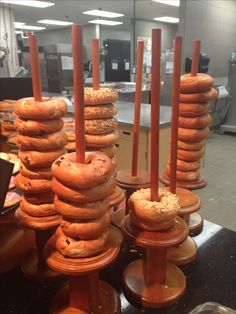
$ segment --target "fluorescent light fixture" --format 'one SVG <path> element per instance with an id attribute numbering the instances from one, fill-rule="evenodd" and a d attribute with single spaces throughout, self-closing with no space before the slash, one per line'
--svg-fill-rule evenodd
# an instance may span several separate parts
<path id="1" fill-rule="evenodd" d="M 179 7 L 180 5 L 180 0 L 151 0 L 154 2 L 160 3 L 173 6 Z"/>
<path id="2" fill-rule="evenodd" d="M 21 22 L 14 22 L 14 26 L 16 27 L 25 25 L 25 23 Z"/>
<path id="3" fill-rule="evenodd" d="M 43 30 L 47 28 L 45 27 L 33 26 L 27 25 L 24 25 L 20 26 L 15 26 L 16 29 L 20 29 L 33 30 Z"/>
<path id="4" fill-rule="evenodd" d="M 105 20 L 99 19 L 94 20 L 88 21 L 88 23 L 98 24 L 105 25 L 115 26 L 118 25 L 123 24 L 123 22 L 115 21 Z"/>
<path id="5" fill-rule="evenodd" d="M 50 25 L 54 25 L 65 26 L 73 24 L 72 22 L 63 21 L 53 20 L 45 19 L 43 20 L 39 20 L 38 23 L 46 24 Z"/>
<path id="6" fill-rule="evenodd" d="M 23 34 L 23 32 L 21 31 L 15 31 L 15 34 Z"/>
<path id="7" fill-rule="evenodd" d="M 154 20 L 162 22 L 171 23 L 179 23 L 179 18 L 172 17 L 168 16 L 162 16 L 164 17 L 160 17 L 154 18 Z"/>
<path id="8" fill-rule="evenodd" d="M 44 8 L 55 5 L 55 3 L 43 1 L 31 0 L 0 0 L 0 3 L 4 3 L 11 4 L 27 6 L 40 8 Z"/>
<path id="9" fill-rule="evenodd" d="M 98 16 L 109 18 L 114 18 L 124 16 L 124 14 L 112 12 L 100 10 L 91 10 L 83 12 L 83 14 Z"/>

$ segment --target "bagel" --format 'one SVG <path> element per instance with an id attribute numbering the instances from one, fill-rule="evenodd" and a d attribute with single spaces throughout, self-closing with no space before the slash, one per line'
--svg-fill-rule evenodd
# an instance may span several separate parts
<path id="1" fill-rule="evenodd" d="M 192 151 L 188 150 L 184 150 L 178 149 L 177 152 L 177 158 L 181 160 L 188 161 L 197 161 L 201 159 L 204 154 L 205 150 L 203 147 L 202 149 L 197 151 L 197 150 Z"/>
<path id="2" fill-rule="evenodd" d="M 86 151 L 99 151 L 103 153 L 109 157 L 109 158 L 113 158 L 115 155 L 116 149 L 115 145 L 110 145 L 112 146 L 104 147 L 105 148 L 99 147 L 86 147 Z"/>
<path id="3" fill-rule="evenodd" d="M 48 120 L 40 121 L 42 120 L 25 120 L 18 118 L 14 120 L 14 125 L 19 132 L 23 134 L 30 135 L 43 135 L 59 131 L 63 128 L 64 123 L 62 119 Z"/>
<path id="4" fill-rule="evenodd" d="M 57 194 L 54 200 L 54 204 L 56 209 L 59 214 L 63 216 L 68 217 L 75 219 L 95 219 L 100 217 L 104 215 L 108 209 L 109 203 L 109 198 L 106 198 L 102 200 L 91 202 L 93 203 L 76 203 L 58 198 Z"/>
<path id="5" fill-rule="evenodd" d="M 205 145 L 206 141 L 204 140 L 203 140 L 199 142 L 193 143 L 183 142 L 178 140 L 177 145 L 178 149 L 187 150 L 199 150 L 205 147 Z"/>
<path id="6" fill-rule="evenodd" d="M 49 203 L 53 203 L 55 195 L 52 191 L 51 189 L 50 191 L 43 193 L 38 194 L 24 193 L 24 199 L 29 203 L 38 205 L 43 204 Z"/>
<path id="7" fill-rule="evenodd" d="M 22 210 L 28 214 L 29 215 L 37 217 L 42 217 L 49 216 L 57 214 L 57 212 L 55 208 L 53 203 L 34 204 L 30 203 L 26 200 L 24 196 L 22 196 L 20 205 Z"/>
<path id="8" fill-rule="evenodd" d="M 69 142 L 65 145 L 65 149 L 66 149 L 68 153 L 73 152 L 77 151 L 76 150 L 76 143 L 74 142 Z"/>
<path id="9" fill-rule="evenodd" d="M 218 95 L 218 91 L 216 89 L 212 88 L 208 90 L 203 92 L 197 93 L 197 92 L 189 94 L 186 94 L 180 93 L 180 102 L 183 103 L 205 103 L 209 101 L 210 100 L 216 99 Z"/>
<path id="10" fill-rule="evenodd" d="M 14 110 L 14 107 L 15 101 L 11 101 L 5 100 L 4 101 L 0 101 L 0 112 L 6 112 Z"/>
<path id="11" fill-rule="evenodd" d="M 137 227 L 142 230 L 152 231 L 163 230 L 170 228 L 174 225 L 174 219 L 169 220 L 158 223 L 155 222 L 151 223 L 144 222 L 142 221 L 136 216 L 134 211 L 132 211 L 129 213 L 131 220 L 131 222 Z"/>
<path id="12" fill-rule="evenodd" d="M 212 119 L 210 115 L 208 114 L 197 117 L 182 117 L 180 116 L 178 121 L 178 125 L 183 128 L 194 129 L 203 129 L 210 125 L 212 121 Z"/>
<path id="13" fill-rule="evenodd" d="M 182 171 L 197 171 L 200 167 L 200 160 L 194 161 L 193 162 L 181 160 L 179 159 L 177 159 L 177 170 Z"/>
<path id="14" fill-rule="evenodd" d="M 65 101 L 61 98 L 53 98 L 43 97 L 41 102 L 37 101 L 35 101 L 33 97 L 28 97 L 30 98 L 25 98 L 18 100 L 15 104 L 15 113 L 20 117 L 26 119 L 34 119 L 38 120 L 53 119 L 57 119 L 62 117 L 66 114 L 67 110 L 67 105 Z"/>
<path id="15" fill-rule="evenodd" d="M 201 116 L 207 114 L 210 108 L 210 104 L 206 103 L 180 103 L 179 106 L 179 116 L 184 117 L 196 117 Z"/>
<path id="16" fill-rule="evenodd" d="M 85 152 L 85 163 L 80 163 L 76 162 L 76 153 L 72 153 L 66 154 L 62 156 L 55 161 L 52 166 L 52 172 L 56 179 L 66 185 L 72 186 L 81 189 L 86 189 L 95 187 L 108 181 L 113 173 L 117 164 L 108 157 L 104 154 L 99 152 Z"/>
<path id="17" fill-rule="evenodd" d="M 25 150 L 30 150 L 45 151 L 59 149 L 65 146 L 67 142 L 67 135 L 63 132 L 54 132 L 56 133 L 47 134 L 42 136 L 40 135 L 33 136 L 29 136 L 21 134 L 18 134 L 17 139 L 17 145 L 20 149 Z"/>
<path id="18" fill-rule="evenodd" d="M 50 180 L 40 179 L 30 179 L 24 176 L 20 173 L 15 177 L 15 183 L 16 187 L 24 192 L 35 194 L 42 193 L 49 191 L 51 188 L 51 182 Z"/>
<path id="19" fill-rule="evenodd" d="M 204 129 L 188 129 L 179 127 L 178 130 L 178 138 L 180 141 L 194 143 L 199 142 L 207 138 L 209 134 L 209 127 L 208 127 Z"/>
<path id="20" fill-rule="evenodd" d="M 195 76 L 191 76 L 191 72 L 190 74 L 187 74 L 181 75 L 180 82 L 180 92 L 183 93 L 194 93 L 204 91 L 206 91 L 212 88 L 214 81 L 212 77 L 207 74 L 203 73 L 199 73 Z"/>
<path id="21" fill-rule="evenodd" d="M 85 134 L 85 138 L 86 144 L 88 147 L 107 147 L 113 145 L 118 141 L 119 137 L 119 135 L 117 131 L 115 131 L 113 132 L 108 134 L 98 135 L 93 135 Z"/>
<path id="22" fill-rule="evenodd" d="M 117 185 L 115 189 L 111 195 L 110 198 L 109 207 L 113 207 L 119 204 L 124 200 L 125 196 L 125 191 L 122 189 Z"/>
<path id="23" fill-rule="evenodd" d="M 7 131 L 15 131 L 16 129 L 14 125 L 14 123 L 15 117 L 14 120 L 11 121 L 3 118 L 1 123 L 1 127 Z"/>
<path id="24" fill-rule="evenodd" d="M 25 151 L 19 150 L 19 151 L 18 155 L 20 159 L 25 166 L 35 168 L 44 167 L 48 167 L 58 158 L 65 153 L 65 149 L 64 148 L 62 149 L 45 152 L 33 151 Z"/>
<path id="25" fill-rule="evenodd" d="M 198 171 L 181 171 L 177 170 L 176 173 L 176 179 L 180 181 L 184 181 L 189 182 L 193 181 L 198 180 L 200 176 L 200 172 Z M 167 167 L 167 172 L 169 176 L 170 174 L 169 167 Z"/>
<path id="26" fill-rule="evenodd" d="M 32 179 L 44 179 L 51 180 L 53 176 L 51 171 L 51 167 L 43 168 L 33 168 L 27 167 L 23 164 L 22 163 L 20 170 L 21 174 L 26 177 Z"/>
<path id="27" fill-rule="evenodd" d="M 83 240 L 75 239 L 68 237 L 63 233 L 61 227 L 58 227 L 55 234 L 55 246 L 60 253 L 66 257 L 79 258 L 92 256 L 96 254 L 102 250 L 105 244 L 109 234 L 109 230 L 104 231 L 100 236 L 94 239 L 87 240 Z"/>
<path id="28" fill-rule="evenodd" d="M 108 119 L 101 119 L 85 120 L 85 133 L 94 135 L 107 134 L 112 132 L 116 130 L 118 126 L 118 121 L 114 118 L 110 118 Z"/>
<path id="29" fill-rule="evenodd" d="M 89 189 L 76 189 L 75 187 L 71 187 L 65 186 L 61 183 L 54 177 L 52 180 L 52 189 L 59 197 L 60 198 L 70 201 L 78 203 L 88 203 L 100 200 L 105 198 L 111 194 L 115 187 L 116 183 L 115 177 L 111 175 L 111 178 L 105 183 Z"/>
<path id="30" fill-rule="evenodd" d="M 114 102 L 118 99 L 118 95 L 116 91 L 109 88 L 101 88 L 97 90 L 92 89 L 94 88 L 89 87 L 85 87 L 84 92 L 84 105 L 93 105 L 110 104 Z"/>
<path id="31" fill-rule="evenodd" d="M 135 217 L 141 222 L 145 224 L 151 224 L 153 229 L 151 230 L 158 230 L 159 225 L 162 223 L 172 221 L 176 217 L 178 213 L 179 207 L 178 199 L 176 195 L 169 192 L 166 189 L 162 188 L 159 189 L 159 197 L 160 201 L 150 201 L 150 196 L 151 192 L 150 187 L 146 189 L 141 189 L 133 193 L 129 199 L 128 204 L 130 211 L 134 213 Z M 131 221 L 134 223 L 135 225 L 135 221 Z"/>
<path id="32" fill-rule="evenodd" d="M 67 129 L 63 128 L 63 130 L 66 134 L 67 136 L 68 142 L 75 142 L 75 128 L 69 128 Z"/>
<path id="33" fill-rule="evenodd" d="M 110 224 L 110 216 L 108 210 L 104 215 L 98 218 L 89 220 L 81 220 L 67 219 L 63 217 L 62 218 L 61 227 L 62 231 L 66 236 L 74 238 L 78 238 L 83 240 L 88 239 L 93 239 L 100 236 L 108 227 Z"/>
<path id="34" fill-rule="evenodd" d="M 117 114 L 118 111 L 116 106 L 113 104 L 109 104 L 107 105 L 88 106 L 85 106 L 84 109 L 84 115 L 85 119 L 103 119 L 110 118 Z"/>

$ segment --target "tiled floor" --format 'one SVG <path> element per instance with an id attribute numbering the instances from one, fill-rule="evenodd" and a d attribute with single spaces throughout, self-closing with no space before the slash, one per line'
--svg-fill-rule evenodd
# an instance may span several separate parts
<path id="1" fill-rule="evenodd" d="M 195 191 L 201 197 L 202 205 L 200 212 L 203 217 L 204 218 L 210 221 L 230 229 L 236 231 L 236 135 L 232 134 L 219 135 L 212 132 L 207 142 L 207 146 L 204 166 L 202 173 L 207 180 L 208 184 L 204 189 Z"/>

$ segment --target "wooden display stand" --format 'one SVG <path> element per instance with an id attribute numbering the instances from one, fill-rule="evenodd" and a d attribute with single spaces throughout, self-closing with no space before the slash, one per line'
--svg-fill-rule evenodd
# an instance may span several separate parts
<path id="1" fill-rule="evenodd" d="M 16 211 L 15 214 L 17 221 L 21 226 L 35 230 L 35 234 L 36 248 L 30 251 L 22 260 L 21 265 L 21 269 L 23 273 L 26 277 L 39 282 L 43 282 L 50 281 L 57 278 L 61 275 L 53 271 L 48 267 L 44 258 L 44 248 L 45 244 L 54 232 L 56 226 L 60 224 L 60 218 L 58 215 L 54 215 L 46 217 L 34 217 L 30 216 L 21 210 L 20 206 Z"/>
<path id="2" fill-rule="evenodd" d="M 203 218 L 198 213 L 194 212 L 187 217 L 185 217 L 185 221 L 187 218 L 190 232 L 190 236 L 195 236 L 202 232 L 203 228 Z M 176 186 L 182 188 L 190 190 L 194 190 L 203 188 L 207 185 L 207 181 L 201 176 L 199 180 L 194 182 L 189 183 L 180 181 L 176 181 Z M 160 180 L 165 186 L 169 186 L 169 177 L 166 171 L 160 175 Z"/>
<path id="3" fill-rule="evenodd" d="M 115 313 L 119 314 L 121 310 L 120 300 L 118 295 L 114 288 L 107 283 L 99 280 L 99 271 L 113 262 L 118 256 L 120 248 L 120 240 L 121 236 L 115 227 L 111 227 L 109 237 L 103 250 L 98 254 L 94 256 L 86 258 L 67 258 L 65 257 L 57 251 L 54 245 L 54 236 L 49 239 L 45 247 L 45 257 L 50 268 L 58 272 L 69 276 L 69 286 L 65 286 L 54 296 L 51 306 L 51 313 L 70 314 L 88 314 L 92 313 L 96 314 L 100 313 L 105 314 Z"/>
<path id="4" fill-rule="evenodd" d="M 197 246 L 194 240 L 189 236 L 184 242 L 180 244 L 175 247 L 170 248 L 167 255 L 168 261 L 169 261 L 177 265 L 185 265 L 191 262 L 196 258 L 197 252 Z M 181 218 L 185 220 L 188 226 L 189 224 L 189 218 L 191 214 L 199 210 L 201 204 L 200 199 L 197 195 L 188 190 L 181 188 L 177 188 L 176 193 L 179 198 L 180 208 L 178 213 Z"/>
<path id="5" fill-rule="evenodd" d="M 179 268 L 173 264 L 167 262 L 167 249 L 182 242 L 188 237 L 188 227 L 184 220 L 178 217 L 175 220 L 174 226 L 168 229 L 160 231 L 153 231 L 153 232 L 142 230 L 132 224 L 129 215 L 124 220 L 121 229 L 124 236 L 127 240 L 145 249 L 145 253 L 143 259 L 137 260 L 127 266 L 123 274 L 123 280 L 125 291 L 128 297 L 135 302 L 144 306 L 153 308 L 164 307 L 171 305 L 181 298 L 186 288 L 186 283 L 185 276 Z"/>

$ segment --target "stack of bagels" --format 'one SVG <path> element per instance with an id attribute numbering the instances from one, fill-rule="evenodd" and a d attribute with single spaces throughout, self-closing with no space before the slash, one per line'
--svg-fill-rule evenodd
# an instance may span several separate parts
<path id="1" fill-rule="evenodd" d="M 95 90 L 92 88 L 85 88 L 84 93 L 84 101 L 85 129 L 86 151 L 100 151 L 106 154 L 108 157 L 113 158 L 115 154 L 115 144 L 118 139 L 118 133 L 117 131 L 118 123 L 114 116 L 117 112 L 117 107 L 113 104 L 118 98 L 117 92 L 111 89 L 107 88 L 100 88 L 99 90 Z"/>
<path id="2" fill-rule="evenodd" d="M 204 154 L 206 138 L 208 137 L 209 131 L 209 126 L 212 120 L 210 115 L 208 114 L 209 106 L 208 101 L 217 97 L 218 93 L 213 87 L 214 82 L 212 77 L 206 74 L 198 73 L 197 76 L 191 76 L 191 74 L 186 74 L 181 76 L 180 89 L 179 120 L 177 151 L 177 180 L 183 183 L 195 183 L 200 181 L 200 165 L 201 159 Z M 167 166 L 167 173 L 170 174 L 169 163 Z"/>
<path id="3" fill-rule="evenodd" d="M 52 172 L 54 176 L 52 183 L 52 188 L 56 195 L 55 197 L 54 204 L 57 211 L 62 217 L 62 223 L 58 228 L 55 235 L 55 245 L 58 251 L 64 256 L 74 258 L 79 258 L 88 257 L 96 254 L 103 249 L 109 234 L 110 217 L 108 212 L 110 196 L 114 190 L 116 183 L 114 173 L 116 165 L 114 160 L 111 160 L 106 154 L 98 152 L 85 152 L 85 163 L 80 163 L 76 161 L 76 153 L 68 153 L 57 159 L 52 166 Z"/>
<path id="4" fill-rule="evenodd" d="M 52 177 L 51 168 L 52 163 L 65 152 L 64 147 L 67 142 L 67 135 L 61 131 L 63 124 L 62 117 L 67 113 L 67 105 L 63 99 L 51 98 L 43 98 L 41 102 L 37 102 L 32 98 L 23 98 L 16 102 L 15 107 L 15 112 L 18 116 L 14 123 L 16 128 L 19 133 L 17 137 L 17 145 L 19 149 L 19 157 L 22 163 L 21 171 L 17 176 L 15 182 L 16 186 L 24 192 L 21 201 L 20 210 L 25 220 L 30 220 L 31 217 L 45 217 L 57 215 L 53 202 L 54 196 L 51 187 L 51 181 Z"/>

